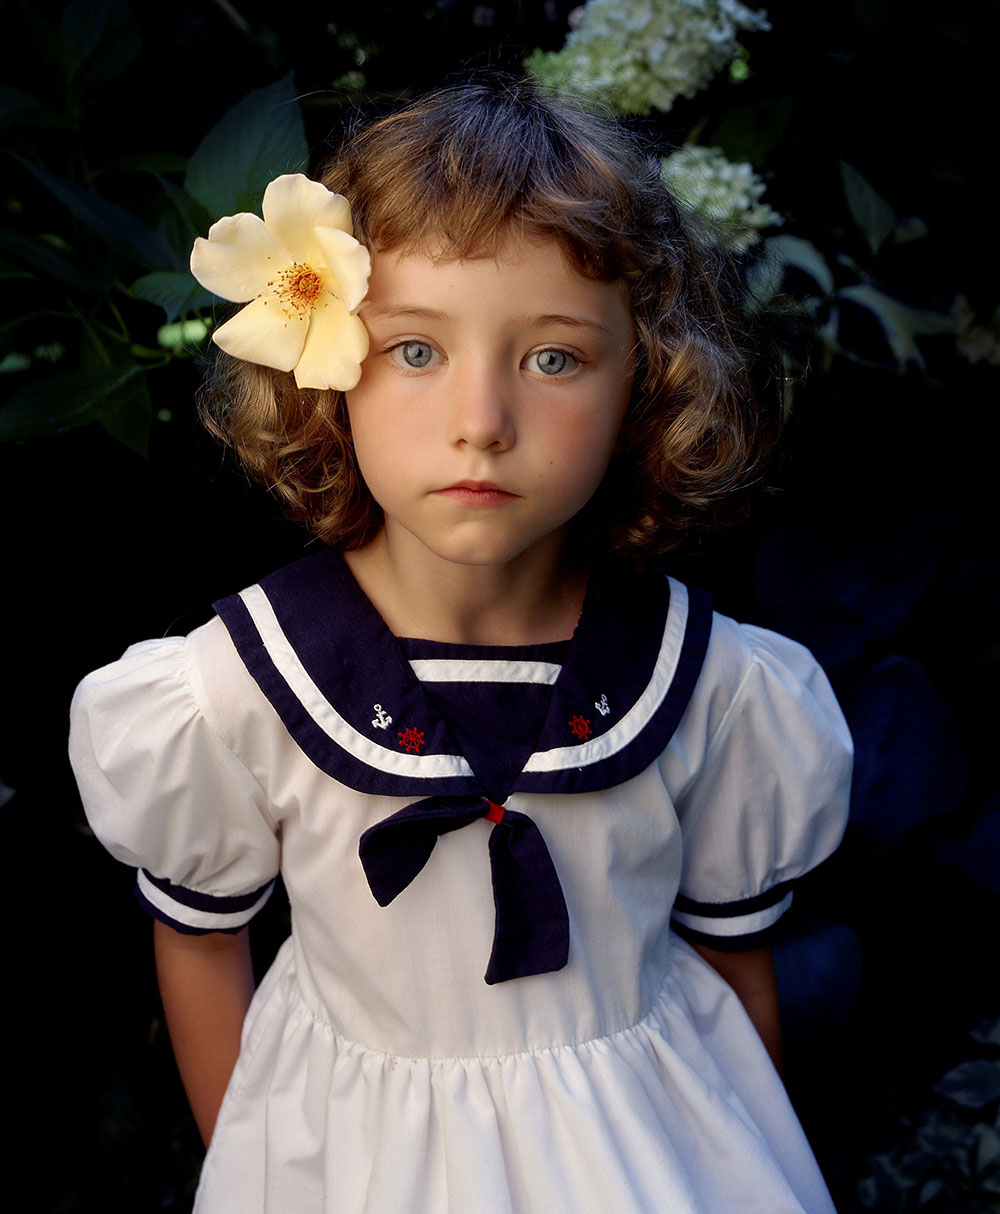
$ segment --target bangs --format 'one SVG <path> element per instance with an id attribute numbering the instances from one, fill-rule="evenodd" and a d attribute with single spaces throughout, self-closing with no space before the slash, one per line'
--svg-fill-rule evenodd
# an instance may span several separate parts
<path id="1" fill-rule="evenodd" d="M 454 95 L 446 92 L 375 124 L 351 142 L 324 177 L 324 185 L 350 199 L 358 237 L 374 249 L 432 249 L 446 258 L 492 257 L 512 234 L 556 241 L 583 274 L 608 281 L 627 275 L 636 265 L 630 238 L 636 219 L 633 191 L 624 184 L 638 169 L 634 155 L 624 157 L 609 138 L 602 147 L 602 128 L 571 107 L 524 90 L 465 89 Z"/>

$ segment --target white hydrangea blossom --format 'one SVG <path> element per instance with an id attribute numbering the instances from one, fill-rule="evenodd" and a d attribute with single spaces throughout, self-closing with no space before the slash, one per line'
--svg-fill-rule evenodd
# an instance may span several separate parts
<path id="1" fill-rule="evenodd" d="M 672 193 L 684 204 L 705 218 L 711 231 L 723 248 L 731 252 L 742 252 L 759 239 L 759 230 L 782 223 L 782 217 L 767 204 L 761 201 L 766 186 L 748 162 L 730 162 L 718 148 L 686 145 L 661 161 L 663 180 Z"/>
<path id="2" fill-rule="evenodd" d="M 692 97 L 734 58 L 739 48 L 737 34 L 742 30 L 770 30 L 765 13 L 750 8 L 736 0 L 590 0 L 582 9 L 574 10 L 574 23 L 563 50 L 556 52 L 535 52 L 526 63 L 529 70 L 544 82 L 602 96 L 624 113 L 648 114 L 653 109 L 667 112 L 678 96 Z"/>

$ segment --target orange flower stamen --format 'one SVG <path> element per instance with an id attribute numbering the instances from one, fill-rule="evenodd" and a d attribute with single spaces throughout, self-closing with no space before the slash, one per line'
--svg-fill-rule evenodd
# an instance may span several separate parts
<path id="1" fill-rule="evenodd" d="M 319 303 L 324 292 L 324 284 L 319 274 L 308 265 L 300 263 L 294 263 L 267 284 L 271 288 L 286 314 L 290 317 L 294 316 L 301 320 L 306 318 Z"/>

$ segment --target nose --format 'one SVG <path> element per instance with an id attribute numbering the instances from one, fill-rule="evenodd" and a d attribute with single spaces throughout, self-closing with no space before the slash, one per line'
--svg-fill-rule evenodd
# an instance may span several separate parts
<path id="1" fill-rule="evenodd" d="M 516 435 L 512 405 L 513 387 L 502 372 L 480 364 L 469 367 L 449 385 L 452 399 L 449 417 L 452 441 L 457 444 L 466 444 L 477 449 L 497 453 L 507 450 L 514 445 Z"/>

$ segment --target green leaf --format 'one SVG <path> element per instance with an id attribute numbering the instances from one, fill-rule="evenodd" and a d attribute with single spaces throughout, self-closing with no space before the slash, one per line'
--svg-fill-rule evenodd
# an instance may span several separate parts
<path id="1" fill-rule="evenodd" d="M 768 99 L 730 109 L 704 141 L 722 149 L 730 161 L 748 161 L 755 165 L 761 163 L 786 132 L 792 115 L 793 99 L 789 95 L 773 99 Z"/>
<path id="2" fill-rule="evenodd" d="M 95 419 L 108 399 L 128 383 L 142 374 L 142 368 L 135 364 L 122 367 L 77 371 L 48 377 L 27 385 L 14 394 L 0 410 L 0 441 L 45 436 L 63 432 L 83 425 Z"/>
<path id="3" fill-rule="evenodd" d="M 901 220 L 894 232 L 894 239 L 897 244 L 904 244 L 923 239 L 929 235 L 929 229 L 927 223 L 918 216 L 910 216 Z"/>
<path id="4" fill-rule="evenodd" d="M 153 418 L 153 409 L 146 376 L 130 379 L 123 387 L 113 392 L 103 401 L 98 414 L 98 419 L 105 430 L 125 446 L 148 459 L 149 440 Z"/>
<path id="5" fill-rule="evenodd" d="M 788 235 L 779 235 L 763 239 L 761 257 L 749 267 L 747 274 L 747 285 L 754 296 L 762 302 L 770 300 L 780 289 L 785 270 L 790 267 L 800 270 L 816 282 L 824 295 L 829 295 L 834 289 L 833 275 L 826 261 L 817 249 L 810 242 L 799 237 Z"/>
<path id="6" fill-rule="evenodd" d="M 839 298 L 850 301 L 871 311 L 882 328 L 888 343 L 900 367 L 912 362 L 923 368 L 923 359 L 916 342 L 916 337 L 954 332 L 955 324 L 953 317 L 912 308 L 868 284 L 859 284 L 843 288 L 836 293 Z"/>
<path id="7" fill-rule="evenodd" d="M 65 9 L 61 21 L 62 33 L 75 56 L 78 64 L 83 64 L 95 51 L 111 15 L 111 10 L 115 5 L 114 0 L 73 0 Z"/>
<path id="8" fill-rule="evenodd" d="M 205 289 L 189 274 L 166 272 L 155 272 L 137 279 L 130 288 L 131 293 L 138 298 L 158 305 L 163 308 L 168 323 L 184 314 L 216 303 L 216 297 Z"/>
<path id="9" fill-rule="evenodd" d="M 141 49 L 141 39 L 126 0 L 72 0 L 64 12 L 61 22 L 61 30 L 74 59 L 77 73 L 85 69 L 88 82 L 103 83 L 116 77 L 134 62 Z"/>
<path id="10" fill-rule="evenodd" d="M 213 218 L 257 209 L 265 186 L 275 177 L 285 172 L 304 171 L 308 158 L 308 148 L 300 109 L 294 91 L 293 74 L 289 74 L 275 84 L 252 92 L 224 115 L 206 136 L 190 159 L 184 185 L 187 192 L 199 200 Z"/>
<path id="11" fill-rule="evenodd" d="M 935 1086 L 934 1091 L 962 1107 L 979 1109 L 1000 1099 L 1000 1063 L 990 1060 L 980 1059 L 962 1063 L 948 1072 Z"/>
<path id="12" fill-rule="evenodd" d="M 207 232 L 214 220 L 199 202 L 179 186 L 162 175 L 157 174 L 156 178 L 162 190 L 160 200 L 164 205 L 158 224 L 158 229 L 171 243 L 184 265 L 188 264 L 195 236 Z"/>
<path id="13" fill-rule="evenodd" d="M 15 153 L 11 153 L 35 178 L 104 241 L 131 259 L 150 269 L 179 268 L 177 255 L 162 235 L 115 205 L 99 197 L 88 190 Z"/>
<path id="14" fill-rule="evenodd" d="M 1000 1134 L 990 1125 L 978 1125 L 975 1129 L 975 1145 L 973 1154 L 974 1176 L 983 1177 L 994 1174 L 1000 1164 Z"/>
<path id="15" fill-rule="evenodd" d="M 83 290 L 99 289 L 103 284 L 84 271 L 72 261 L 56 252 L 44 242 L 12 231 L 0 231 L 0 250 L 17 261 L 27 265 L 35 276 L 46 276 Z"/>
<path id="16" fill-rule="evenodd" d="M 915 1141 L 918 1148 L 939 1159 L 956 1158 L 968 1149 L 969 1135 L 966 1125 L 936 1117 L 918 1128 L 915 1135 Z"/>
<path id="17" fill-rule="evenodd" d="M 135 154 L 120 158 L 110 167 L 117 171 L 126 172 L 147 172 L 158 174 L 185 171 L 188 163 L 188 157 L 179 154 L 167 152 L 152 153 Z"/>
<path id="18" fill-rule="evenodd" d="M 889 1155 L 884 1154 L 872 1157 L 869 1161 L 869 1174 L 858 1183 L 858 1196 L 866 1209 L 876 1210 L 881 1214 L 900 1214 L 905 1208 L 907 1181 L 899 1173 Z"/>
<path id="19" fill-rule="evenodd" d="M 864 234 L 873 252 L 877 252 L 884 241 L 897 227 L 897 218 L 891 206 L 854 167 L 844 161 L 839 162 L 848 205 L 853 218 Z"/>
<path id="20" fill-rule="evenodd" d="M 153 409 L 148 386 L 149 369 L 139 366 L 130 353 L 117 343 L 106 344 L 97 330 L 89 328 L 84 332 L 80 348 L 80 364 L 85 369 L 98 371 L 109 377 L 116 373 L 129 372 L 103 396 L 94 410 L 94 417 L 110 435 L 145 458 L 148 454 L 148 446 L 153 417 Z"/>
<path id="21" fill-rule="evenodd" d="M 929 1205 L 940 1197 L 948 1195 L 949 1185 L 942 1178 L 933 1178 L 922 1185 L 919 1192 L 918 1204 L 922 1207 Z"/>

